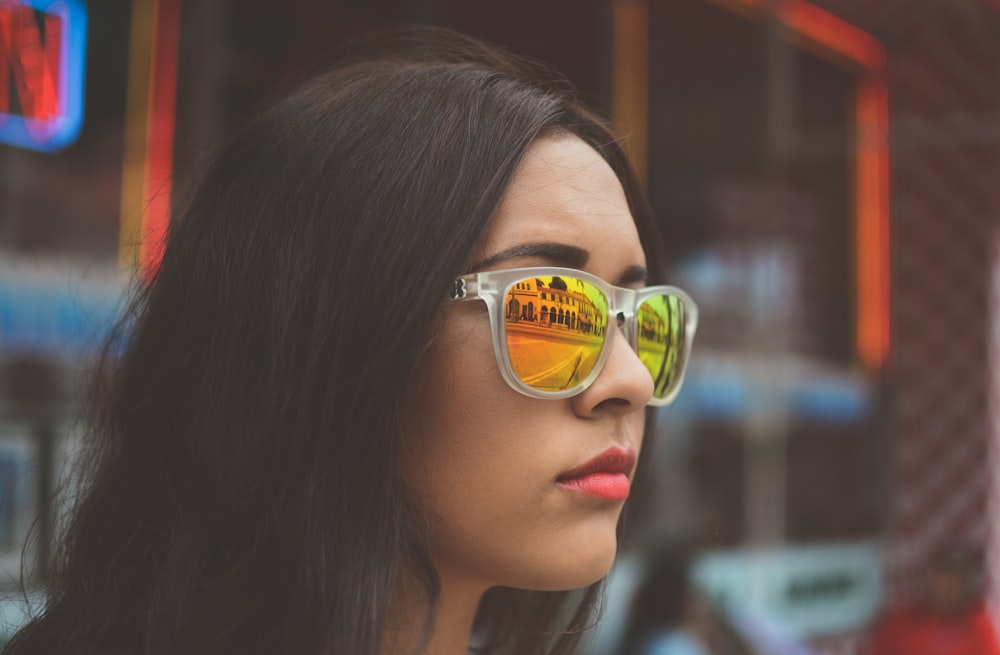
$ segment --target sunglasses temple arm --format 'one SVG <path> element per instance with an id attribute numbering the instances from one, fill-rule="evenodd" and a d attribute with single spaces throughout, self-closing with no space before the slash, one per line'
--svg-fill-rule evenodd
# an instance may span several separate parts
<path id="1" fill-rule="evenodd" d="M 479 298 L 478 290 L 478 276 L 475 274 L 469 274 L 455 279 L 449 294 L 449 299 L 453 301 L 473 300 Z"/>

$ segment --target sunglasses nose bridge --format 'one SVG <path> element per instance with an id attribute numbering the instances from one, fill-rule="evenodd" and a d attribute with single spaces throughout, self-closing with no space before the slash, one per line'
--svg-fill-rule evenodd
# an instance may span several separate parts
<path id="1" fill-rule="evenodd" d="M 634 350 L 636 347 L 635 322 L 636 305 L 638 294 L 637 290 L 621 287 L 612 287 L 610 313 L 618 327 L 624 333 Z"/>
<path id="2" fill-rule="evenodd" d="M 613 316 L 623 315 L 627 319 L 631 318 L 635 311 L 635 306 L 638 292 L 636 290 L 622 287 L 612 287 L 610 300 L 611 312 Z"/>

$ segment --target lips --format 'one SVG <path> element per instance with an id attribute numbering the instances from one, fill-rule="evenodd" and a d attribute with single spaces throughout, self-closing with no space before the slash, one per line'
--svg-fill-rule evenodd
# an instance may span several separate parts
<path id="1" fill-rule="evenodd" d="M 569 491 L 581 493 L 603 500 L 616 501 L 626 501 L 630 491 L 629 475 L 635 466 L 636 456 L 633 450 L 619 447 L 613 447 L 578 467 L 559 475 L 556 481 L 558 486 Z"/>

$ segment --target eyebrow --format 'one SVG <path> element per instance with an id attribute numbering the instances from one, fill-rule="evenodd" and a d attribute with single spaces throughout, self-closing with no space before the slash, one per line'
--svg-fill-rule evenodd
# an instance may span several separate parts
<path id="1" fill-rule="evenodd" d="M 535 242 L 517 245 L 494 254 L 476 263 L 470 268 L 470 272 L 477 272 L 514 259 L 533 257 L 537 257 L 549 260 L 555 265 L 571 268 L 583 269 L 590 257 L 590 253 L 585 249 L 570 245 L 552 242 Z M 628 266 L 616 284 L 625 285 L 647 282 L 648 277 L 648 271 L 644 266 L 638 265 Z"/>
<path id="2" fill-rule="evenodd" d="M 621 277 L 618 283 L 619 286 L 623 286 L 638 283 L 645 284 L 648 280 L 649 274 L 647 268 L 643 266 L 635 265 L 627 268 Z"/>
<path id="3" fill-rule="evenodd" d="M 584 249 L 566 244 L 550 242 L 522 243 L 490 256 L 471 267 L 471 272 L 477 272 L 513 259 L 532 257 L 539 257 L 549 260 L 556 265 L 581 269 L 589 259 L 589 252 Z"/>

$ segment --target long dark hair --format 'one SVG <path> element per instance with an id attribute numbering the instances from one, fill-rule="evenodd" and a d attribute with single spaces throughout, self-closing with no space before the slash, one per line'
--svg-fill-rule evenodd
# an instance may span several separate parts
<path id="1" fill-rule="evenodd" d="M 238 133 L 218 156 L 173 222 L 161 267 L 134 300 L 120 352 L 109 357 L 84 469 L 89 473 L 56 557 L 46 608 L 2 651 L 7 655 L 46 653 L 146 655 L 279 653 L 375 655 L 401 564 L 415 565 L 432 601 L 438 584 L 426 547 L 424 520 L 401 479 L 398 464 L 400 403 L 451 281 L 465 270 L 526 147 L 541 135 L 562 132 L 578 135 L 606 157 L 624 184 L 645 245 L 659 243 L 622 148 L 605 122 L 581 104 L 568 86 L 548 71 L 452 32 L 424 31 L 366 46 L 362 55 L 315 79 Z M 521 654 L 570 651 L 595 602 L 597 587 L 575 594 L 493 590 L 483 602 L 478 622 L 485 644 Z"/>

